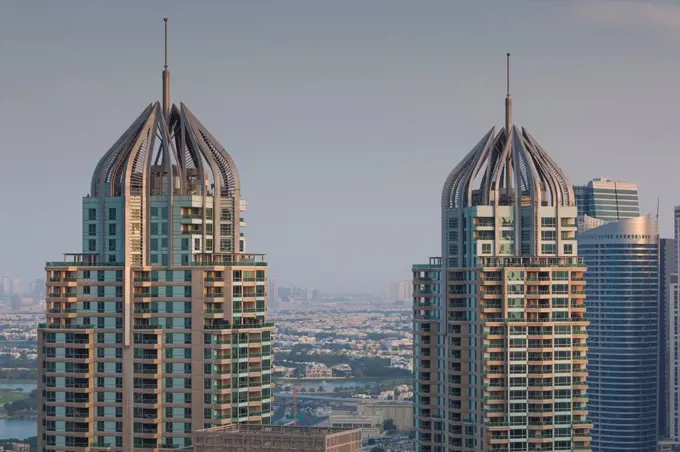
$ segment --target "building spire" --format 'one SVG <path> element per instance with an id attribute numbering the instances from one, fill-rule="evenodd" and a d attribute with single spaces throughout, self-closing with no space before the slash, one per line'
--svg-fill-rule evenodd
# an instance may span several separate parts
<path id="1" fill-rule="evenodd" d="M 162 74 L 163 86 L 163 95 L 162 99 L 163 105 L 163 111 L 166 118 L 169 112 L 170 104 L 170 96 L 169 92 L 170 88 L 170 73 L 168 69 L 168 18 L 166 17 L 162 20 L 164 20 L 165 29 L 164 50 L 164 69 Z"/>
<path id="2" fill-rule="evenodd" d="M 512 100 L 510 92 L 510 53 L 506 53 L 506 88 L 505 111 L 505 121 L 506 133 L 510 133 L 509 132 L 512 126 Z"/>

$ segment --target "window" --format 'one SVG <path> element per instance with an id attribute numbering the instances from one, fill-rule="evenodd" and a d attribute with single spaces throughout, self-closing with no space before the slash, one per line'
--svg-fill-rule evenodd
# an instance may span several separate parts
<path id="1" fill-rule="evenodd" d="M 482 254 L 491 254 L 491 244 L 489 243 L 483 243 L 482 246 Z"/>
<path id="2" fill-rule="evenodd" d="M 92 208 L 88 209 L 88 220 L 91 221 L 95 221 L 96 219 L 96 209 Z"/>
<path id="3" fill-rule="evenodd" d="M 96 251 L 96 240 L 92 239 L 88 240 L 88 251 Z"/>
<path id="4" fill-rule="evenodd" d="M 541 223 L 542 227 L 555 227 L 556 225 L 556 219 L 553 217 L 542 217 L 541 219 Z"/>
<path id="5" fill-rule="evenodd" d="M 573 254 L 573 245 L 571 244 L 565 244 L 564 247 L 564 253 L 565 255 L 569 255 Z"/>
<path id="6" fill-rule="evenodd" d="M 116 220 L 116 209 L 114 208 L 109 208 L 109 220 L 112 221 Z"/>
<path id="7" fill-rule="evenodd" d="M 196 251 L 200 251 L 201 249 L 201 239 L 199 238 L 195 238 L 194 241 L 194 250 Z"/>
<path id="8" fill-rule="evenodd" d="M 181 250 L 184 251 L 188 251 L 189 249 L 189 239 L 185 238 L 183 238 L 181 242 Z"/>
<path id="9" fill-rule="evenodd" d="M 97 235 L 96 234 L 96 224 L 89 224 L 88 227 L 88 235 L 93 236 Z"/>
<path id="10" fill-rule="evenodd" d="M 109 224 L 108 227 L 108 231 L 109 235 L 116 235 L 116 224 Z"/>
<path id="11" fill-rule="evenodd" d="M 553 230 L 549 230 L 545 231 L 542 231 L 542 240 L 549 241 L 557 240 L 556 239 L 556 232 Z"/>
<path id="12" fill-rule="evenodd" d="M 556 252 L 556 245 L 554 244 L 542 244 L 542 254 L 555 254 Z"/>
<path id="13" fill-rule="evenodd" d="M 158 235 L 158 229 L 159 231 L 158 224 L 159 223 L 152 222 L 151 225 L 151 235 Z"/>
<path id="14" fill-rule="evenodd" d="M 108 243 L 109 251 L 116 251 L 116 240 L 114 239 L 109 239 Z"/>

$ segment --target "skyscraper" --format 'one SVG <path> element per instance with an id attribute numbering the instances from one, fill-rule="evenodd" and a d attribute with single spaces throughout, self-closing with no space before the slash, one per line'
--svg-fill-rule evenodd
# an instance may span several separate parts
<path id="1" fill-rule="evenodd" d="M 676 443 L 680 443 L 680 358 L 677 353 L 680 348 L 680 286 L 677 272 L 671 276 L 669 299 L 667 305 L 667 347 L 668 352 L 667 361 L 667 382 L 666 389 L 668 393 L 666 409 L 667 415 L 667 438 Z M 680 272 L 680 206 L 675 206 L 674 213 L 674 227 L 676 251 L 676 269 Z"/>
<path id="2" fill-rule="evenodd" d="M 677 273 L 677 260 L 675 239 L 660 239 L 659 252 L 659 315 L 659 379 L 658 388 L 659 436 L 665 439 L 668 435 L 668 409 L 670 397 L 669 382 L 669 363 L 672 355 L 669 346 L 669 309 L 672 298 L 672 291 L 673 275 Z"/>
<path id="3" fill-rule="evenodd" d="M 574 189 L 579 215 L 585 215 L 607 221 L 612 221 L 640 216 L 637 185 L 632 183 L 615 181 L 605 178 L 597 178 L 590 181 L 584 186 L 575 186 Z"/>
<path id="4" fill-rule="evenodd" d="M 577 254 L 576 231 L 577 203 L 569 180 L 528 131 L 512 124 L 512 104 L 508 88 L 505 126 L 497 133 L 493 127 L 445 180 L 442 196 L 442 257 L 430 259 L 428 264 L 414 266 L 414 304 L 415 414 L 417 449 L 422 452 L 437 451 L 476 452 L 547 450 L 590 450 L 590 422 L 587 418 L 587 358 L 584 279 L 585 268 Z"/>
<path id="5" fill-rule="evenodd" d="M 659 350 L 659 240 L 656 221 L 647 215 L 611 222 L 578 234 L 579 251 L 588 269 L 586 273 L 587 312 L 586 317 L 590 322 L 588 343 L 589 349 L 588 384 L 589 410 L 594 426 L 592 432 L 592 452 L 656 452 L 658 437 L 658 412 L 657 403 L 659 380 L 658 354 Z"/>
<path id="6" fill-rule="evenodd" d="M 166 62 L 163 78 L 163 100 L 149 105 L 102 158 L 94 170 L 89 194 L 83 200 L 83 251 L 65 256 L 64 262 L 47 263 L 47 323 L 39 329 L 38 435 L 39 450 L 80 450 L 153 451 L 189 447 L 193 430 L 233 423 L 271 423 L 271 324 L 266 323 L 267 267 L 262 255 L 246 253 L 241 213 L 243 209 L 238 172 L 232 158 L 184 104 L 169 104 L 169 73 Z"/>
<path id="7" fill-rule="evenodd" d="M 9 276 L 4 276 L 2 280 L 2 286 L 3 296 L 8 299 L 13 294 L 12 289 L 12 281 Z"/>

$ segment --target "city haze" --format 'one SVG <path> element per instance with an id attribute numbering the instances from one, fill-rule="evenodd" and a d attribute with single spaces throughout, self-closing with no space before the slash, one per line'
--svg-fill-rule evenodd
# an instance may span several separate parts
<path id="1" fill-rule="evenodd" d="M 502 125 L 506 50 L 512 52 L 512 90 L 515 123 L 536 131 L 536 138 L 576 184 L 602 175 L 639 184 L 642 213 L 656 211 L 657 195 L 660 199 L 662 236 L 672 236 L 672 208 L 680 183 L 675 175 L 680 160 L 673 132 L 678 121 L 680 54 L 680 7 L 670 3 L 623 1 L 350 1 L 340 2 L 136 2 L 6 2 L 0 17 L 0 157 L 0 189 L 3 193 L 0 232 L 4 238 L 0 272 L 25 281 L 41 277 L 44 262 L 81 249 L 81 197 L 87 195 L 95 164 L 146 105 L 160 99 L 163 58 L 163 16 L 170 17 L 171 100 L 186 102 L 233 156 L 243 181 L 249 252 L 267 252 L 272 276 L 282 283 L 333 291 L 384 292 L 392 282 L 409 278 L 411 263 L 423 260 L 423 252 L 440 255 L 439 194 L 447 174 L 493 125 Z"/>

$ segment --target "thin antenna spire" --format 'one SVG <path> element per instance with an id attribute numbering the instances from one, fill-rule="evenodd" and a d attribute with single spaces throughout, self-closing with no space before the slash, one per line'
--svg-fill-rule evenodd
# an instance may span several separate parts
<path id="1" fill-rule="evenodd" d="M 163 111 L 166 117 L 166 119 L 169 112 L 170 104 L 170 96 L 169 92 L 170 88 L 170 73 L 168 69 L 168 18 L 166 17 L 162 20 L 164 20 L 165 33 L 164 46 L 164 67 L 162 81 L 163 79 Z"/>
<path id="2" fill-rule="evenodd" d="M 506 59 L 506 84 L 507 88 L 506 89 L 506 97 L 510 97 L 510 58 L 511 54 L 507 52 Z M 167 26 L 167 21 L 166 24 Z"/>
<path id="3" fill-rule="evenodd" d="M 511 54 L 507 52 L 506 57 L 506 88 L 505 111 L 506 115 L 505 120 L 506 133 L 510 133 L 509 132 L 512 126 L 512 100 L 510 92 L 510 58 Z"/>
<path id="4" fill-rule="evenodd" d="M 657 224 L 659 219 L 660 203 L 660 197 L 658 197 L 657 199 L 656 222 L 657 220 Z"/>
<path id="5" fill-rule="evenodd" d="M 165 59 L 164 60 L 165 64 L 164 65 L 164 69 L 167 70 L 168 68 L 168 19 L 167 17 L 163 19 L 164 21 L 165 34 L 164 38 L 164 42 L 165 46 L 164 47 L 165 51 L 164 55 Z"/>

